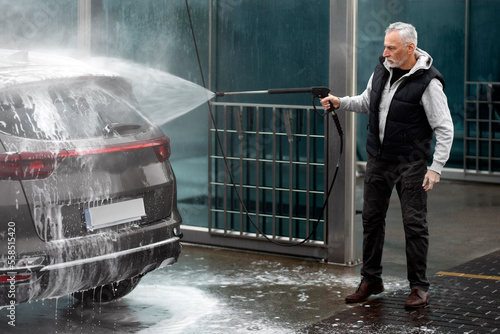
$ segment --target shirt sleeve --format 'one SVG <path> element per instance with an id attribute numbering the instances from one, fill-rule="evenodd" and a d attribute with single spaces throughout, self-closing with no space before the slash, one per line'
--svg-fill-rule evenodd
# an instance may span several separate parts
<path id="1" fill-rule="evenodd" d="M 370 96 L 372 84 L 373 73 L 368 82 L 367 86 L 365 90 L 362 94 L 356 96 L 350 97 L 348 96 L 340 98 L 340 106 L 338 110 L 343 111 L 351 111 L 359 113 L 369 113 L 369 108 Z"/>
<path id="2" fill-rule="evenodd" d="M 428 121 L 436 136 L 436 143 L 432 163 L 429 169 L 441 174 L 442 170 L 450 155 L 454 134 L 454 130 L 453 123 L 447 101 L 447 98 L 443 90 L 443 87 L 439 79 L 432 79 L 421 98 L 421 103 L 424 108 Z"/>

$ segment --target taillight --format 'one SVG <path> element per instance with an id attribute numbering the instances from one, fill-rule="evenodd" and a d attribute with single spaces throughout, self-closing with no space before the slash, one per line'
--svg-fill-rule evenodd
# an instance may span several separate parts
<path id="1" fill-rule="evenodd" d="M 17 275 L 19 274 L 8 275 L 10 274 L 4 275 L 0 275 L 0 283 L 13 282 L 20 282 L 29 280 L 31 278 L 31 274 L 29 273 L 25 273 L 27 274 L 23 274 Z"/>
<path id="2" fill-rule="evenodd" d="M 20 282 L 25 281 L 30 279 L 32 275 L 31 273 L 26 273 L 22 274 L 11 274 L 13 275 L 8 274 L 4 274 L 0 275 L 0 283 L 5 283 L 10 282 L 14 283 L 15 282 Z"/>
<path id="3" fill-rule="evenodd" d="M 170 148 L 170 141 L 168 137 L 164 136 L 159 138 L 151 140 L 131 143 L 112 145 L 96 148 L 73 150 L 62 150 L 58 152 L 33 152 L 11 153 L 0 153 L 0 179 L 7 180 L 23 180 L 42 179 L 47 177 L 52 174 L 57 167 L 66 157 L 71 156 L 93 155 L 135 150 L 149 148 L 153 148 L 159 161 L 162 162 L 168 159 L 171 153 Z"/>
<path id="4" fill-rule="evenodd" d="M 162 162 L 166 160 L 170 157 L 171 154 L 170 147 L 169 139 L 165 137 L 165 140 L 157 146 L 154 147 L 154 149 L 159 161 Z"/>
<path id="5" fill-rule="evenodd" d="M 63 150 L 59 152 L 33 152 L 11 153 L 0 153 L 0 179 L 23 180 L 42 179 L 48 177 L 63 160 L 68 156 L 68 152 Z"/>

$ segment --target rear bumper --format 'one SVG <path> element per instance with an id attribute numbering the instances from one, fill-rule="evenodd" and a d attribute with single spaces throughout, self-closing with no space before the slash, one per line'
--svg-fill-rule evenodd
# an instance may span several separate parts
<path id="1" fill-rule="evenodd" d="M 137 229 L 120 232 L 97 234 L 81 238 L 77 238 L 43 243 L 46 247 L 44 251 L 30 256 L 37 256 L 44 255 L 48 261 L 40 265 L 22 268 L 0 268 L 0 274 L 17 275 L 30 274 L 29 280 L 12 283 L 8 282 L 0 284 L 0 307 L 8 305 L 14 300 L 19 303 L 41 299 L 58 297 L 79 291 L 91 289 L 99 286 L 144 274 L 161 267 L 177 262 L 181 251 L 179 222 L 174 219 L 166 219 Z"/>
<path id="2" fill-rule="evenodd" d="M 113 260 L 122 256 L 133 256 L 141 252 L 148 251 L 152 251 L 157 248 L 171 244 L 180 242 L 180 237 L 173 237 L 166 240 L 161 241 L 151 244 L 130 249 L 115 252 L 115 253 L 101 255 L 89 258 L 80 259 L 72 261 L 62 263 L 58 263 L 45 266 L 39 270 L 40 272 L 65 269 L 67 268 L 82 266 L 91 263 L 95 263 L 109 260 Z"/>

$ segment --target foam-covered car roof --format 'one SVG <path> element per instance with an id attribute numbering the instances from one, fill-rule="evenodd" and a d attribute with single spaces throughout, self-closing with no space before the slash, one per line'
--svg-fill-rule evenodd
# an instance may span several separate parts
<path id="1" fill-rule="evenodd" d="M 15 85 L 54 79 L 100 76 L 115 76 L 114 74 L 101 70 L 96 69 L 82 62 L 75 59 L 55 54 L 10 50 L 0 50 L 0 89 Z"/>

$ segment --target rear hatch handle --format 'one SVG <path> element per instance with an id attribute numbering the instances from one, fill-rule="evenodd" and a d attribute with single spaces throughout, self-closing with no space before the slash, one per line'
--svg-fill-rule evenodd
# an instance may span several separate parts
<path id="1" fill-rule="evenodd" d="M 118 133 L 137 129 L 141 127 L 141 125 L 136 124 L 116 123 L 109 123 L 104 127 L 103 131 L 104 135 L 108 137 L 114 134 L 114 133 Z"/>

